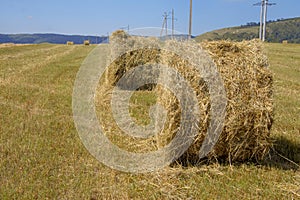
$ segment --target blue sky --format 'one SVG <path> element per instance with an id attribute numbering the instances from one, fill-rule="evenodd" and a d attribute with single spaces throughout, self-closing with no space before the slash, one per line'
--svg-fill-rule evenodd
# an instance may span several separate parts
<path id="1" fill-rule="evenodd" d="M 106 35 L 107 33 L 128 25 L 132 28 L 151 27 L 161 27 L 163 19 L 162 15 L 166 11 L 170 11 L 174 8 L 177 20 L 175 24 L 177 30 L 184 33 L 188 32 L 189 0 L 91 0 L 0 0 L 0 33 L 55 33 L 72 34 L 95 35 Z M 252 21 L 259 22 L 260 7 L 254 7 L 251 5 L 261 0 L 193 0 L 193 35 L 197 35 L 212 30 L 230 26 L 238 26 Z M 268 19 L 272 19 L 296 17 L 300 17 L 300 0 L 273 0 L 269 2 L 277 2 L 276 6 L 269 7 L 268 14 Z"/>

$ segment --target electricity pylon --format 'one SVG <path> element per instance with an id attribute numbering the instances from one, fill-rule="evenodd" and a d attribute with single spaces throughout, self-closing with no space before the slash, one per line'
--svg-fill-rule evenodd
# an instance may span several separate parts
<path id="1" fill-rule="evenodd" d="M 266 31 L 267 15 L 267 7 L 269 6 L 276 5 L 276 3 L 269 3 L 268 0 L 263 0 L 260 2 L 253 5 L 256 6 L 261 6 L 260 19 L 260 23 L 259 38 L 263 41 L 265 41 L 266 35 Z"/>
<path id="2" fill-rule="evenodd" d="M 163 22 L 161 31 L 160 36 L 161 38 L 163 34 L 164 29 L 165 31 L 165 35 L 168 36 L 168 25 L 169 13 L 165 12 L 163 16 Z"/>

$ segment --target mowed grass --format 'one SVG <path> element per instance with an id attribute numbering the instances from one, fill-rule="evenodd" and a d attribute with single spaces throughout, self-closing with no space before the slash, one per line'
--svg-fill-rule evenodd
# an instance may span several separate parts
<path id="1" fill-rule="evenodd" d="M 300 45 L 291 44 L 287 45 L 279 44 L 267 44 L 266 48 L 272 70 L 274 74 L 274 93 L 275 115 L 275 121 L 272 132 L 272 136 L 275 140 L 275 148 L 279 153 L 284 155 L 299 164 L 300 162 Z"/>
<path id="2" fill-rule="evenodd" d="M 242 163 L 230 165 L 222 164 L 203 165 L 184 168 L 179 166 L 167 167 L 159 172 L 144 174 L 132 174 L 116 171 L 100 163 L 90 155 L 81 142 L 74 125 L 72 113 L 72 97 L 73 85 L 78 71 L 83 60 L 94 47 L 90 46 L 72 46 L 43 44 L 35 45 L 0 48 L 0 199 L 238 199 L 295 199 L 300 198 L 300 99 L 300 45 L 266 44 L 266 50 L 275 79 L 274 87 L 275 120 L 272 132 L 272 138 L 274 142 L 274 149 L 266 160 L 261 163 Z M 149 122 L 146 108 L 153 103 L 153 95 L 138 92 L 131 101 L 137 104 L 131 106 L 132 115 L 142 119 L 136 120 L 143 124 Z"/>

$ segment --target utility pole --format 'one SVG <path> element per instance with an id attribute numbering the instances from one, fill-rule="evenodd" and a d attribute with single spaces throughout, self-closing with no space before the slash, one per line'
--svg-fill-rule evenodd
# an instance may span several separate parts
<path id="1" fill-rule="evenodd" d="M 165 33 L 167 37 L 168 35 L 168 19 L 169 15 L 166 11 L 163 16 L 164 19 L 163 20 L 162 31 L 161 29 L 160 37 L 162 37 L 163 32 L 165 29 Z"/>
<path id="2" fill-rule="evenodd" d="M 264 20 L 263 26 L 262 41 L 265 41 L 266 32 L 266 28 L 267 16 L 267 12 L 268 0 L 265 0 L 264 5 L 264 11 L 263 22 Z"/>
<path id="3" fill-rule="evenodd" d="M 172 9 L 172 37 L 174 40 L 174 33 L 175 27 L 174 23 L 175 19 L 174 16 L 175 18 L 174 14 L 175 16 L 174 11 L 174 9 Z"/>
<path id="4" fill-rule="evenodd" d="M 175 34 L 175 21 L 177 21 L 177 18 L 175 18 L 175 13 L 173 8 L 172 10 L 172 37 L 174 40 Z"/>
<path id="5" fill-rule="evenodd" d="M 168 15 L 169 14 L 165 13 L 165 26 L 166 36 L 168 36 Z"/>
<path id="6" fill-rule="evenodd" d="M 192 0 L 190 0 L 190 9 L 189 24 L 189 39 L 193 38 L 192 37 Z"/>
<path id="7" fill-rule="evenodd" d="M 259 39 L 262 40 L 262 36 L 263 24 L 263 20 L 264 6 L 264 0 L 262 0 L 261 2 L 261 6 L 260 21 L 260 26 Z"/>
<path id="8" fill-rule="evenodd" d="M 254 6 L 261 6 L 260 20 L 260 24 L 259 37 L 262 41 L 265 41 L 266 35 L 266 31 L 267 15 L 267 7 L 269 6 L 276 5 L 276 3 L 268 3 L 268 0 L 263 0 L 259 3 L 254 4 Z"/>

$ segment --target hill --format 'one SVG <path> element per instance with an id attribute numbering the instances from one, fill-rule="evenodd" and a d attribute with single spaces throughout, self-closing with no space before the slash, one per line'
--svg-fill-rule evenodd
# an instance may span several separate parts
<path id="1" fill-rule="evenodd" d="M 5 43 L 26 44 L 39 44 L 43 43 L 62 44 L 66 44 L 68 40 L 69 41 L 73 41 L 75 45 L 76 44 L 83 44 L 84 40 L 90 40 L 90 43 L 93 44 L 108 43 L 108 40 L 109 41 L 107 36 L 88 36 L 76 35 L 72 35 L 52 34 L 48 33 L 46 34 L 0 34 L 0 43 Z M 180 40 L 189 38 L 188 37 L 188 35 L 183 35 L 178 34 L 180 35 L 174 35 L 175 38 Z M 164 36 L 160 37 L 161 40 L 165 40 L 172 37 L 171 35 L 167 35 L 169 36 Z M 193 35 L 192 38 L 196 38 Z"/>
<path id="2" fill-rule="evenodd" d="M 0 34 L 0 43 L 6 43 L 27 44 L 34 44 L 47 43 L 60 44 L 64 44 L 68 41 L 72 41 L 76 44 L 82 44 L 84 40 L 90 40 L 91 44 L 107 43 L 109 39 L 105 36 L 92 36 L 72 35 L 52 34 Z"/>
<path id="3" fill-rule="evenodd" d="M 266 36 L 266 42 L 274 42 L 276 43 L 284 41 L 282 40 L 287 40 L 291 43 L 300 43 L 300 17 L 296 18 L 286 19 L 280 19 L 276 21 L 270 21 L 267 23 Z M 217 40 L 228 39 L 236 41 L 248 40 L 258 38 L 259 28 L 259 23 L 252 22 L 245 24 L 238 27 L 234 27 L 221 29 L 205 33 L 196 37 L 196 41 L 211 40 Z"/>

